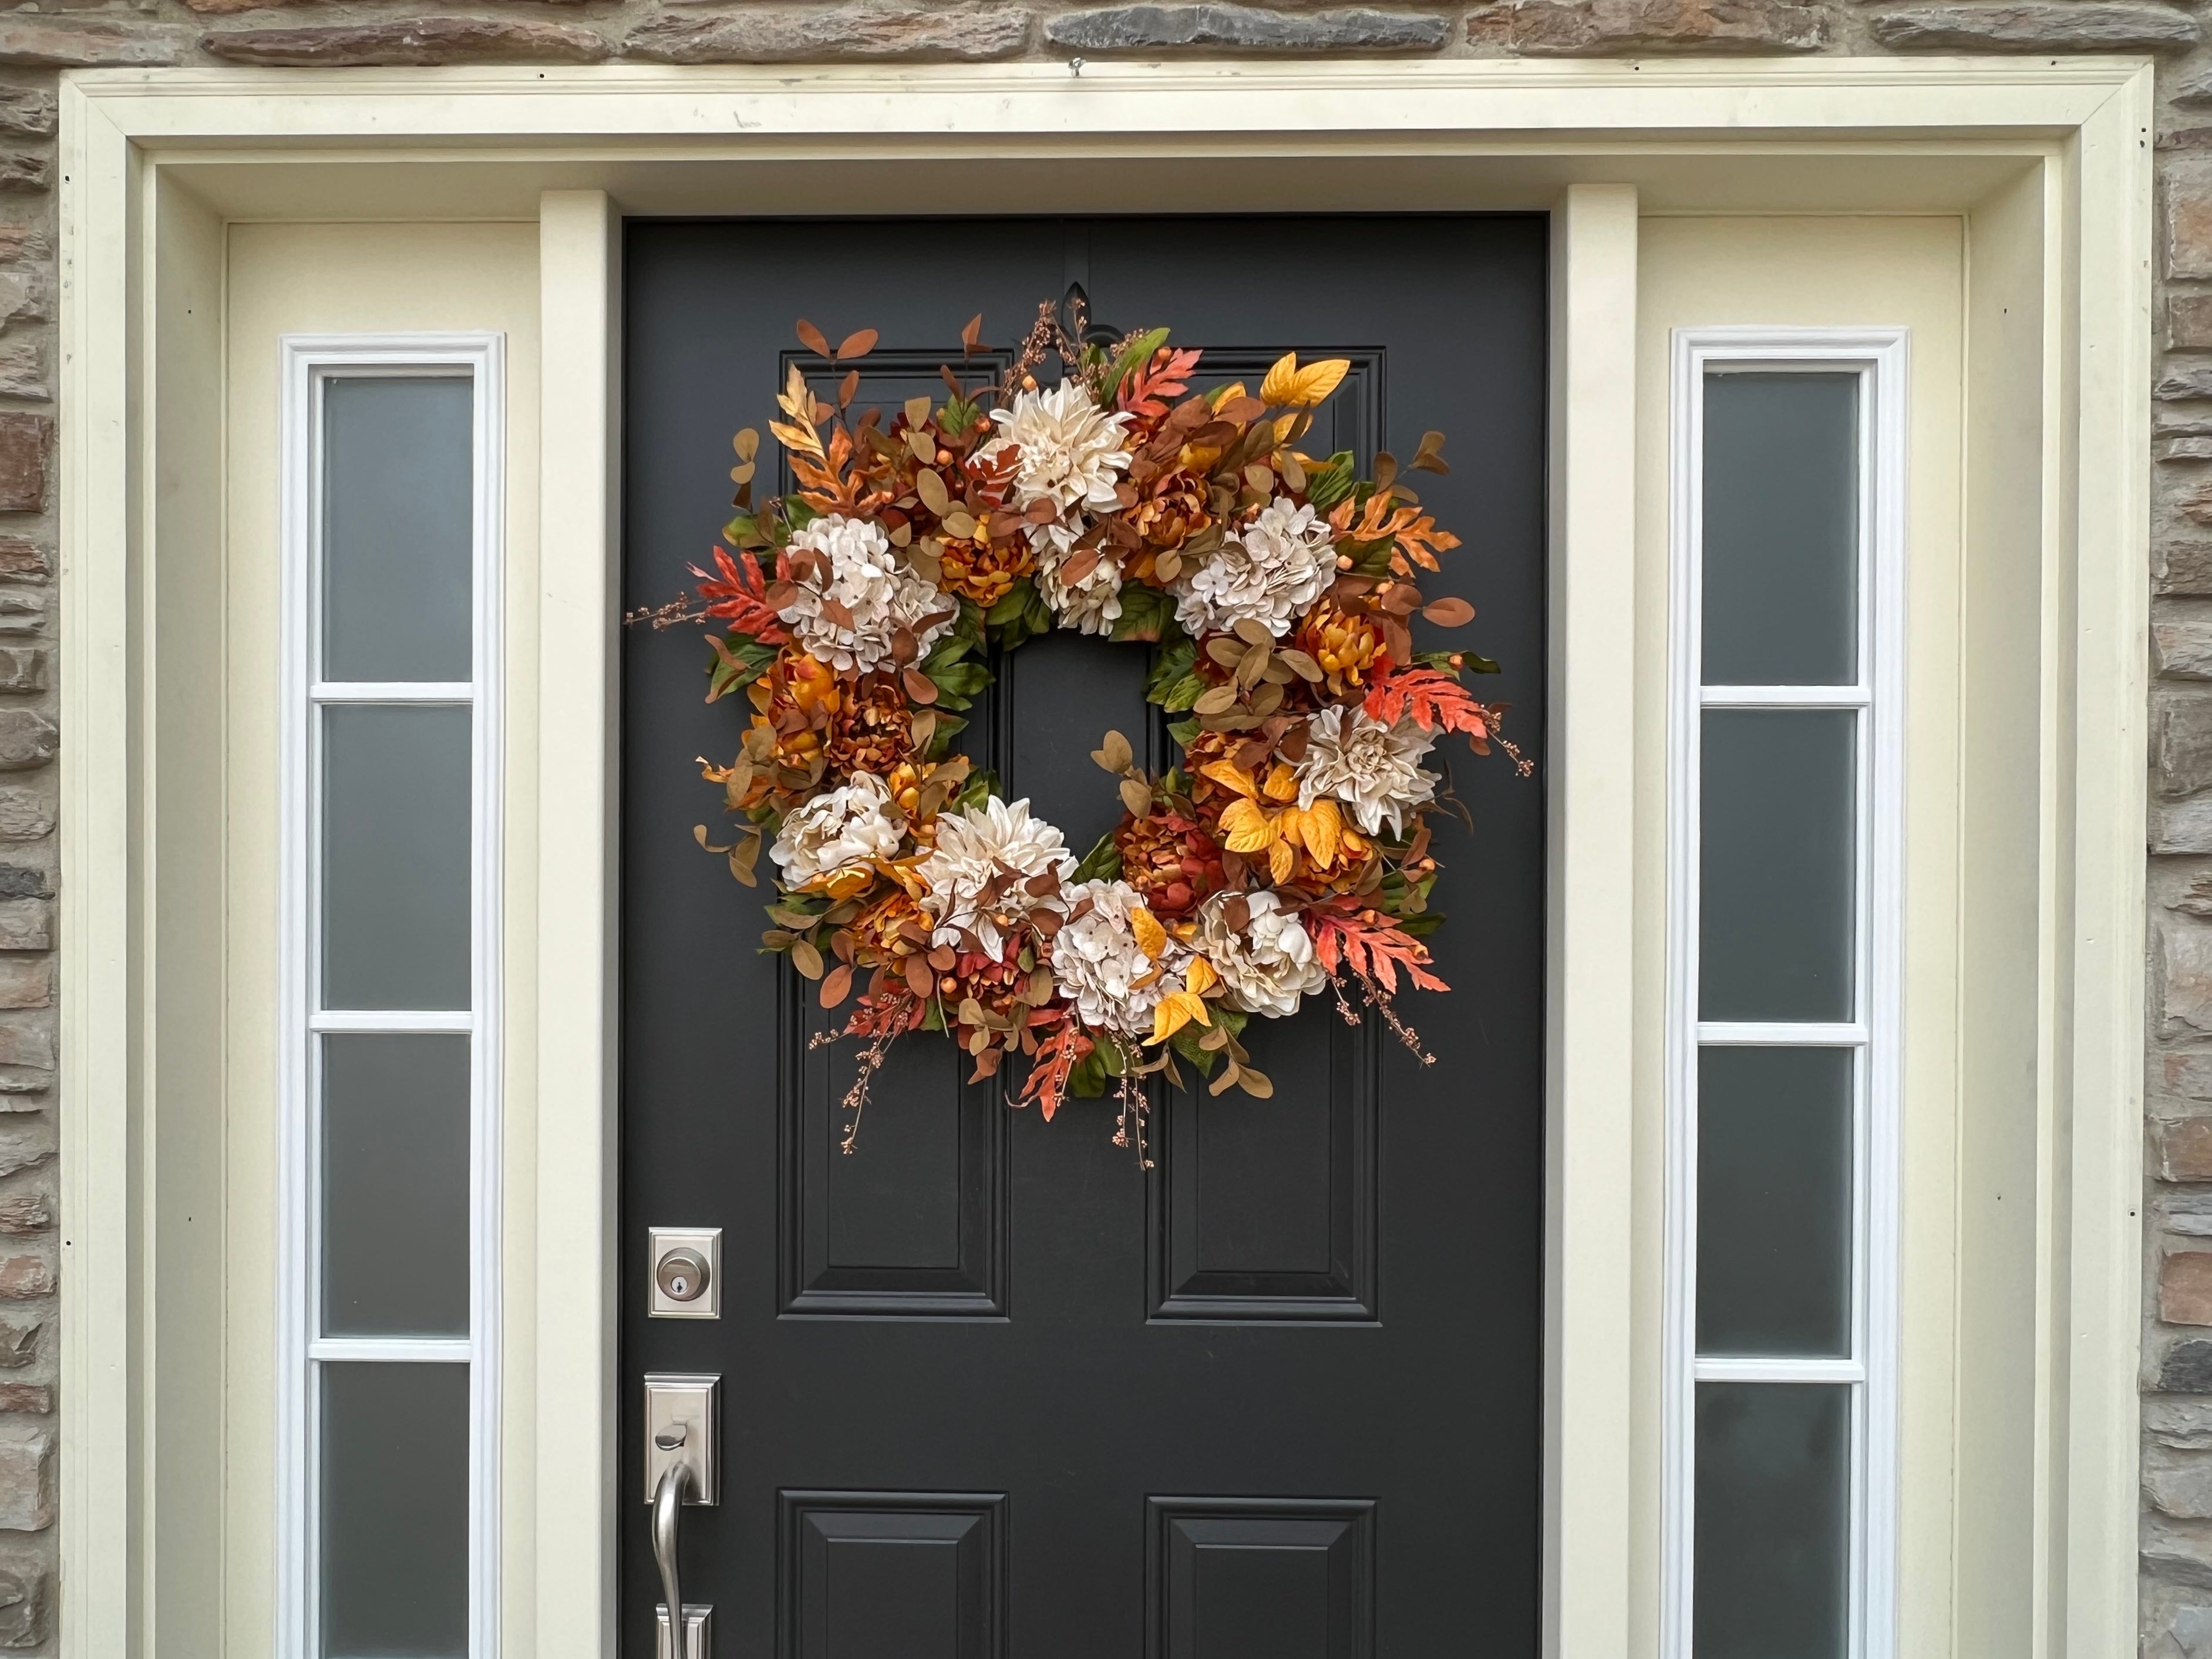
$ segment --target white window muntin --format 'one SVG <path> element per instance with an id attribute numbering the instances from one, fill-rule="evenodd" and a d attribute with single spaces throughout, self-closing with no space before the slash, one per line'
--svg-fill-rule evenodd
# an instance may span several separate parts
<path id="1" fill-rule="evenodd" d="M 1834 1382 L 1851 1387 L 1847 1644 L 1850 1659 L 1892 1659 L 1895 1645 L 1900 950 L 1903 872 L 1905 475 L 1908 331 L 1902 328 L 1747 327 L 1675 329 L 1672 337 L 1669 415 L 1670 568 L 1662 1651 L 1671 1659 L 1692 1659 L 1696 1458 L 1696 1384 L 1700 1382 Z M 1703 716 L 1711 708 L 1856 710 L 1854 788 L 1855 977 L 1851 1019 L 1835 1023 L 1706 1022 L 1698 1017 Z M 1714 371 L 1844 374 L 1857 378 L 1856 674 L 1850 684 L 1703 684 L 1704 416 L 1706 375 Z M 1699 1356 L 1696 1351 L 1699 1050 L 1740 1044 L 1852 1049 L 1851 1352 L 1845 1358 Z"/>
<path id="2" fill-rule="evenodd" d="M 331 1362 L 463 1364 L 468 1367 L 468 1659 L 495 1659 L 497 1638 L 501 1022 L 500 945 L 504 407 L 504 337 L 498 333 L 287 336 L 281 340 L 280 710 L 279 1171 L 277 1252 L 277 1653 L 285 1659 L 319 1659 L 323 1648 L 319 1366 Z M 466 1009 L 345 1009 L 324 1006 L 320 839 L 324 778 L 323 711 L 334 706 L 464 706 L 470 711 L 469 1006 Z M 451 1033 L 469 1037 L 468 1331 L 461 1339 L 323 1335 L 322 1040 L 329 1035 Z M 371 377 L 465 380 L 471 385 L 470 678 L 465 680 L 343 681 L 324 677 L 323 558 L 325 394 L 333 380 Z"/>

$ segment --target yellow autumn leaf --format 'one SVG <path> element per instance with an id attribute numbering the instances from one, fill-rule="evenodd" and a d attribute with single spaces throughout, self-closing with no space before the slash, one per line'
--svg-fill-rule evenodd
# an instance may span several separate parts
<path id="1" fill-rule="evenodd" d="M 1348 372 L 1350 364 L 1347 359 L 1332 359 L 1312 364 L 1297 372 L 1289 395 L 1281 400 L 1298 408 L 1311 408 L 1324 401 L 1340 385 Z"/>
<path id="2" fill-rule="evenodd" d="M 1264 787 L 1264 793 L 1270 799 L 1285 802 L 1297 799 L 1298 788 L 1295 775 L 1289 766 L 1279 762 L 1270 773 Z"/>
<path id="3" fill-rule="evenodd" d="M 769 426 L 771 431 L 787 448 L 818 455 L 823 453 L 822 443 L 815 433 L 808 428 L 781 422 L 770 422 Z"/>
<path id="4" fill-rule="evenodd" d="M 1325 869 L 1335 862 L 1342 846 L 1342 821 L 1336 802 L 1323 796 L 1301 815 L 1301 841 L 1316 865 Z"/>
<path id="5" fill-rule="evenodd" d="M 1259 396 L 1263 403 L 1271 405 L 1288 404 L 1294 401 L 1298 376 L 1298 368 L 1296 352 L 1286 354 L 1271 367 L 1263 381 Z"/>
<path id="6" fill-rule="evenodd" d="M 1188 991 L 1170 993 L 1156 1006 L 1154 1031 L 1147 1044 L 1164 1042 L 1176 1031 L 1194 1020 L 1200 1024 L 1211 1026 L 1210 1015 L 1202 999 Z"/>
<path id="7" fill-rule="evenodd" d="M 1167 939 L 1164 927 L 1148 908 L 1139 905 L 1131 911 L 1130 916 L 1133 935 L 1140 949 L 1150 960 L 1158 961 L 1166 948 Z"/>
<path id="8" fill-rule="evenodd" d="M 1250 775 L 1229 760 L 1215 760 L 1200 767 L 1200 774 L 1249 799 L 1256 798 L 1258 792 L 1255 781 Z"/>
<path id="9" fill-rule="evenodd" d="M 1203 996 L 1204 993 L 1219 982 L 1219 976 L 1208 960 L 1202 957 L 1194 957 L 1187 970 L 1186 981 L 1187 988 L 1191 994 Z"/>
<path id="10" fill-rule="evenodd" d="M 1279 832 L 1275 821 L 1251 800 L 1241 799 L 1232 803 L 1223 814 L 1220 824 L 1227 837 L 1224 845 L 1228 850 L 1242 854 L 1257 851 L 1276 842 Z"/>
<path id="11" fill-rule="evenodd" d="M 1278 884 L 1287 882 L 1294 872 L 1296 861 L 1296 852 L 1286 841 L 1278 840 L 1268 848 L 1272 879 Z"/>

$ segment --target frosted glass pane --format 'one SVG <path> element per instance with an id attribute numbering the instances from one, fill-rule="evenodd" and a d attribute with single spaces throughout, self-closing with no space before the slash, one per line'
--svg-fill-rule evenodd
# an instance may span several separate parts
<path id="1" fill-rule="evenodd" d="M 1846 1647 L 1850 1391 L 1849 1385 L 1705 1382 L 1697 1385 L 1693 1616 L 1695 1659 L 1841 1659 Z"/>
<path id="2" fill-rule="evenodd" d="M 323 678 L 356 681 L 468 680 L 471 674 L 472 383 L 468 378 L 337 378 L 324 382 Z"/>
<path id="3" fill-rule="evenodd" d="M 320 1364 L 322 1652 L 331 1659 L 459 1659 L 468 1650 L 469 1576 L 469 1367 L 465 1364 Z"/>
<path id="4" fill-rule="evenodd" d="M 1703 718 L 1699 992 L 1700 1018 L 1710 1020 L 1844 1021 L 1852 1018 L 1855 917 L 1855 712 L 1847 710 L 1707 710 Z"/>
<path id="5" fill-rule="evenodd" d="M 1847 1356 L 1850 1351 L 1853 1051 L 1841 1048 L 1707 1048 L 1700 1054 L 1698 1086 L 1697 1339 L 1700 1354 Z"/>
<path id="6" fill-rule="evenodd" d="M 466 707 L 333 706 L 324 708 L 323 909 L 324 1006 L 334 1009 L 465 1010 L 470 1000 L 471 712 Z"/>
<path id="7" fill-rule="evenodd" d="M 1706 684 L 1827 684 L 1856 683 L 1858 563 L 1857 376 L 1846 374 L 1714 373 L 1705 380 L 1703 530 L 1703 678 Z"/>
<path id="8" fill-rule="evenodd" d="M 459 1035 L 348 1035 L 323 1038 L 323 1322 L 325 1335 L 465 1337 L 470 1317 L 469 1038 Z"/>

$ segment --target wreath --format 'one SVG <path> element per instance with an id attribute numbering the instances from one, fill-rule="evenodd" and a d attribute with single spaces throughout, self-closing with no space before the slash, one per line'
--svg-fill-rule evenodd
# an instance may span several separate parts
<path id="1" fill-rule="evenodd" d="M 799 343 L 837 379 L 831 400 L 794 362 L 770 425 L 797 489 L 754 505 L 759 434 L 736 434 L 736 513 L 691 596 L 629 620 L 712 623 L 709 702 L 742 690 L 753 713 L 734 760 L 700 763 L 739 823 L 734 841 L 697 840 L 750 886 L 764 845 L 776 872 L 765 949 L 787 954 L 833 1011 L 861 992 L 839 1033 L 865 1044 L 844 1107 L 850 1152 L 872 1080 L 895 1039 L 917 1030 L 950 1033 L 988 1079 L 1018 1053 L 1027 1071 L 1011 1099 L 1050 1117 L 1066 1097 L 1118 1097 L 1115 1143 L 1146 1152 L 1146 1079 L 1192 1066 L 1222 1091 L 1273 1092 L 1241 1041 L 1251 1018 L 1283 1018 L 1325 990 L 1349 1024 L 1370 1006 L 1425 1064 L 1431 1060 L 1391 1003 L 1402 985 L 1443 991 L 1423 937 L 1437 926 L 1430 816 L 1444 779 L 1422 764 L 1445 732 L 1530 764 L 1498 734 L 1502 706 L 1478 702 L 1460 678 L 1497 665 L 1471 653 L 1417 651 L 1409 620 L 1462 626 L 1475 614 L 1459 597 L 1424 601 L 1418 582 L 1459 539 L 1437 525 L 1388 453 L 1361 478 L 1349 451 L 1316 458 L 1297 447 L 1350 364 L 1282 356 L 1260 385 L 1192 392 L 1200 358 L 1158 328 L 1118 337 L 1087 325 L 1079 292 L 1061 309 L 1044 304 L 1001 383 L 970 386 L 948 365 L 944 398 L 916 397 L 892 413 L 852 410 L 873 329 L 836 345 L 801 320 Z M 1108 731 L 1092 758 L 1120 781 L 1121 823 L 1084 854 L 951 745 L 1000 652 L 1055 627 L 1155 647 L 1146 698 L 1171 714 L 1180 763 L 1153 776 L 1123 734 Z M 1441 433 L 1428 432 L 1407 469 L 1443 473 Z M 980 315 L 963 331 L 963 363 L 981 349 Z M 1036 372 L 1052 356 L 1064 374 L 1048 388 Z"/>

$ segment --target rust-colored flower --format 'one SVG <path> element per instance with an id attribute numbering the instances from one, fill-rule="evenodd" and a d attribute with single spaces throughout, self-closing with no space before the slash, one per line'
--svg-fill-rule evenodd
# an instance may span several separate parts
<path id="1" fill-rule="evenodd" d="M 973 539 L 945 542 L 940 557 L 942 589 L 973 600 L 988 609 L 1005 595 L 1017 580 L 1036 568 L 1036 552 L 1026 538 L 1018 535 L 1000 541 L 981 542 Z"/>
<path id="2" fill-rule="evenodd" d="M 1388 666 L 1387 647 L 1382 627 L 1364 611 L 1348 611 L 1325 596 L 1308 614 L 1295 636 L 1295 643 L 1324 671 L 1326 689 L 1334 696 L 1342 696 L 1364 688 Z"/>
<path id="3" fill-rule="evenodd" d="M 1161 917 L 1176 917 L 1187 913 L 1208 895 L 1222 887 L 1224 878 L 1220 845 L 1205 826 L 1176 813 L 1157 808 L 1142 819 L 1125 817 L 1115 836 L 1122 858 L 1121 878 L 1142 895 L 1148 908 Z"/>
<path id="4" fill-rule="evenodd" d="M 1176 550 L 1211 522 L 1206 480 L 1179 466 L 1165 471 L 1142 487 L 1143 493 L 1127 515 L 1149 550 L 1158 552 Z"/>
<path id="5" fill-rule="evenodd" d="M 872 903 L 849 924 L 857 962 L 865 968 L 885 968 L 894 979 L 902 979 L 906 958 L 919 954 L 926 955 L 929 949 L 929 922 L 913 897 L 904 891 L 894 889 Z"/>
<path id="6" fill-rule="evenodd" d="M 912 755 L 911 714 L 906 693 L 896 675 L 879 673 L 863 676 L 843 698 L 830 732 L 826 750 L 831 769 L 842 776 L 862 772 L 884 777 Z"/>
<path id="7" fill-rule="evenodd" d="M 828 738 L 842 702 L 842 687 L 834 670 L 810 655 L 788 650 L 778 655 L 748 691 L 756 712 L 750 723 L 755 731 L 766 732 L 769 754 L 758 757 L 797 770 L 811 770 L 825 753 Z M 747 745 L 750 750 L 764 741 L 757 738 Z"/>

